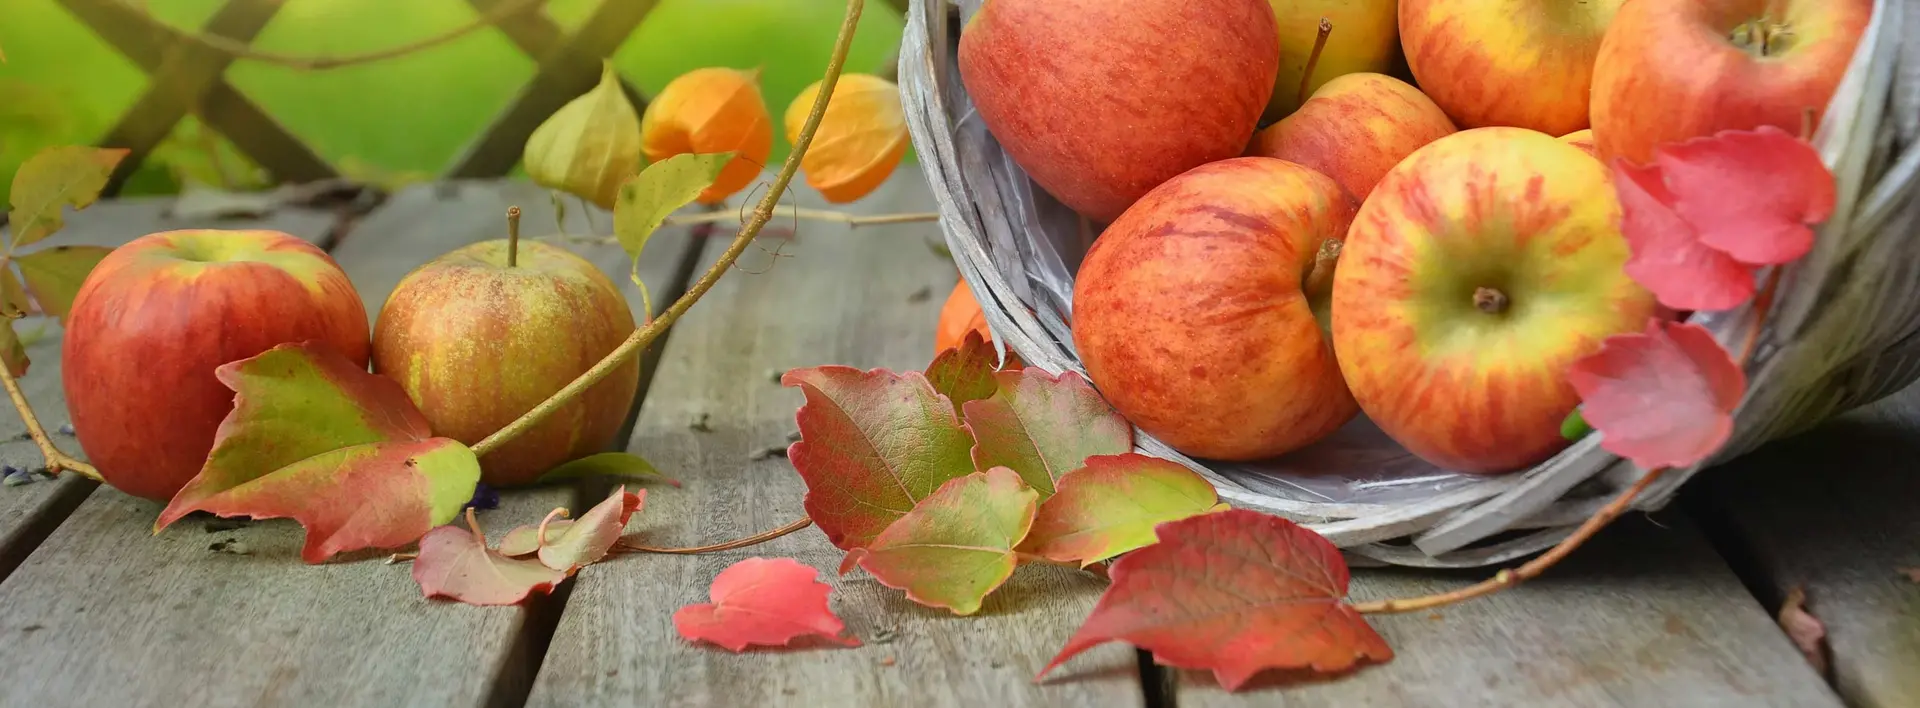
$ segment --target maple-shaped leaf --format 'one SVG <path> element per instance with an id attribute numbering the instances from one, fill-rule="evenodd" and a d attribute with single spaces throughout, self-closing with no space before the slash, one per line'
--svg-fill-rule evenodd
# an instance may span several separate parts
<path id="1" fill-rule="evenodd" d="M 56 317 L 61 324 L 65 325 L 73 302 L 83 282 L 93 269 L 112 249 L 104 247 L 79 245 L 54 247 L 14 257 L 29 290 L 44 312 Z"/>
<path id="2" fill-rule="evenodd" d="M 1342 672 L 1363 660 L 1388 661 L 1394 653 L 1360 614 L 1344 603 L 1350 576 L 1338 549 L 1324 538 L 1283 518 L 1249 510 L 1226 510 L 1160 525 L 1157 542 L 1118 558 L 1108 570 L 1112 581 L 1085 622 L 1041 673 L 1041 677 L 1075 655 L 1109 641 L 1124 641 L 1152 653 L 1157 663 L 1187 669 L 1210 669 L 1222 686 L 1231 692 L 1264 669 L 1309 669 L 1319 672 Z"/>
<path id="3" fill-rule="evenodd" d="M 1174 462 L 1135 453 L 1087 457 L 1085 466 L 1062 476 L 1057 492 L 1040 504 L 1030 533 L 1018 550 L 1061 563 L 1077 562 L 1084 566 L 1154 543 L 1157 525 L 1224 509 L 1212 484 L 1191 470 Z"/>
<path id="4" fill-rule="evenodd" d="M 301 557 L 308 563 L 320 563 L 340 552 L 370 548 L 394 548 L 413 543 L 436 526 L 456 518 L 471 497 L 480 473 L 478 459 L 468 447 L 447 437 L 424 440 L 373 442 L 330 451 L 290 464 L 267 475 L 205 497 L 187 501 L 177 498 L 165 509 L 160 527 L 194 510 L 206 511 L 221 517 L 293 518 L 307 530 Z"/>
<path id="5" fill-rule="evenodd" d="M 43 149 L 28 158 L 16 172 L 10 191 L 11 248 L 18 248 L 47 238 L 64 225 L 63 208 L 69 206 L 77 210 L 85 208 L 97 200 L 113 171 L 130 151 L 124 148 L 97 148 L 86 146 L 56 146 Z"/>
<path id="6" fill-rule="evenodd" d="M 435 527 L 420 540 L 418 556 L 412 563 L 411 574 L 427 598 L 442 597 L 474 605 L 512 605 L 523 601 L 535 591 L 548 592 L 566 577 L 567 573 L 549 568 L 535 560 L 510 558 L 489 548 L 471 509 L 467 513 L 468 530 L 449 525 Z"/>
<path id="7" fill-rule="evenodd" d="M 1672 208 L 1673 199 L 1657 167 L 1637 167 L 1616 159 L 1613 166 L 1613 181 L 1623 212 L 1622 231 L 1631 252 L 1623 268 L 1628 275 L 1654 295 L 1662 305 L 1679 310 L 1729 310 L 1753 296 L 1757 281 L 1752 268 L 1701 242 L 1697 231 Z"/>
<path id="8" fill-rule="evenodd" d="M 1628 459 L 1643 468 L 1692 466 L 1724 445 L 1733 430 L 1732 413 L 1742 398 L 1746 385 L 1744 372 L 1703 326 L 1664 321 L 1651 318 L 1644 332 L 1614 335 L 1606 339 L 1599 350 L 1572 364 L 1567 380 L 1582 399 L 1582 418 L 1602 434 L 1600 445 L 1609 452 Z"/>
<path id="9" fill-rule="evenodd" d="M 956 415 L 961 413 L 961 408 L 966 402 L 988 398 L 999 388 L 995 376 L 995 354 L 991 347 L 976 331 L 970 331 L 959 346 L 941 351 L 925 370 L 924 374 L 935 390 L 948 398 L 955 408 Z"/>
<path id="10" fill-rule="evenodd" d="M 836 547 L 846 550 L 864 546 L 949 480 L 969 474 L 974 470 L 969 451 L 974 442 L 949 403 L 918 370 L 898 374 L 882 369 L 862 371 L 841 365 L 788 370 L 781 379 L 783 385 L 800 387 L 806 399 L 795 415 L 802 438 L 790 446 L 788 456 L 808 487 L 803 508 Z"/>
<path id="11" fill-rule="evenodd" d="M 543 542 L 538 545 L 537 553 L 540 562 L 553 569 L 571 572 L 602 559 L 622 534 L 631 517 L 644 504 L 645 490 L 629 494 L 622 485 L 607 498 L 566 526 L 556 529 L 549 525 Z"/>
<path id="12" fill-rule="evenodd" d="M 1700 242 L 1748 265 L 1778 265 L 1796 260 L 1811 250 L 1815 235 L 1810 226 L 1825 221 L 1833 212 L 1837 198 L 1835 180 L 1813 145 L 1771 125 L 1752 130 L 1732 130 L 1659 147 L 1654 154 L 1676 214 L 1696 229 Z"/>
<path id="13" fill-rule="evenodd" d="M 255 356 L 224 364 L 215 370 L 216 379 L 235 392 L 235 405 L 218 428 L 210 454 L 201 471 L 176 494 L 155 524 L 156 531 L 178 519 L 203 500 L 313 456 L 353 446 L 386 441 L 421 441 L 431 436 L 428 423 L 397 383 L 386 377 L 369 373 L 323 342 L 283 343 Z M 454 516 L 436 517 L 434 525 L 447 524 Z M 462 501 L 472 498 L 471 484 Z"/>
<path id="14" fill-rule="evenodd" d="M 845 625 L 829 608 L 828 597 L 833 588 L 817 579 L 819 571 L 791 559 L 751 557 L 733 564 L 716 575 L 709 590 L 710 602 L 681 607 L 672 618 L 677 632 L 688 641 L 706 641 L 739 653 L 750 645 L 785 646 L 800 637 L 817 636 L 848 646 L 860 646 L 859 639 L 841 636 Z"/>
<path id="15" fill-rule="evenodd" d="M 998 467 L 951 480 L 888 528 L 866 548 L 853 549 L 847 558 L 889 587 L 906 591 L 908 598 L 923 605 L 946 608 L 959 616 L 977 613 L 984 598 L 1003 583 L 1016 567 L 1015 549 L 1028 533 L 1036 513 L 1037 493 L 1009 468 Z"/>
<path id="16" fill-rule="evenodd" d="M 964 404 L 965 417 L 976 441 L 971 454 L 976 470 L 1004 466 L 1014 470 L 1045 499 L 1054 493 L 1058 478 L 1083 466 L 1089 456 L 1122 454 L 1132 449 L 1132 427 L 1081 377 L 1072 371 L 1053 376 L 1037 368 L 997 373 L 998 389 L 991 397 Z"/>

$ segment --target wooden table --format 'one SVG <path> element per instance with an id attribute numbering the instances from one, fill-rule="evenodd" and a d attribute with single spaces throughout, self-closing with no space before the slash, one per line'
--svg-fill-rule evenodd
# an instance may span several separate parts
<path id="1" fill-rule="evenodd" d="M 1912 391 L 1800 438 L 1773 445 L 1701 479 L 1678 506 L 1623 521 L 1536 583 L 1436 613 L 1376 619 L 1399 657 L 1341 680 L 1223 693 L 1206 673 L 1165 671 L 1118 643 L 1082 655 L 1041 685 L 1031 680 L 1089 611 L 1103 584 L 1078 571 L 1026 568 L 974 618 L 921 608 L 860 572 L 834 577 L 837 555 L 814 528 L 754 548 L 702 556 L 626 556 L 586 568 L 556 592 L 518 607 L 480 608 L 424 599 L 404 566 L 372 561 L 306 566 L 296 557 L 302 531 L 290 521 L 229 524 L 198 515 L 156 536 L 148 531 L 159 506 L 74 477 L 0 489 L 0 705 L 573 706 L 577 705 L 1228 706 L 1249 705 L 1920 706 L 1920 585 L 1896 570 L 1919 565 L 1920 391 Z M 933 224 L 860 228 L 804 222 L 788 241 L 770 234 L 654 349 L 627 449 L 646 455 L 684 487 L 656 486 L 630 529 L 658 545 L 694 545 L 772 528 L 800 516 L 802 484 L 786 459 L 760 452 L 786 443 L 801 396 L 773 380 L 785 368 L 829 363 L 918 369 L 931 357 L 933 324 L 956 273 L 929 245 L 939 237 Z M 485 181 L 415 186 L 347 228 L 328 214 L 286 207 L 259 221 L 186 222 L 165 218 L 166 200 L 107 202 L 74 216 L 60 242 L 119 243 L 150 231 L 188 226 L 281 229 L 327 246 L 375 311 L 401 276 L 427 259 L 471 241 L 501 236 L 504 207 L 521 205 L 530 234 L 552 232 L 546 194 L 524 183 Z M 835 585 L 834 606 L 865 646 L 732 653 L 680 640 L 669 624 L 674 609 L 703 600 L 717 571 L 752 555 L 797 557 Z M 726 241 L 680 227 L 655 237 L 642 269 L 656 304 L 669 302 Z M 1772 614 L 1790 586 L 1802 586 L 1831 633 L 1832 682 L 1815 672 L 1777 626 Z M 560 488 L 513 492 L 480 518 L 496 535 L 559 504 L 581 511 L 604 490 Z M 1352 590 L 1358 599 L 1455 587 L 1485 574 L 1360 569 Z M 58 375 L 58 327 L 32 345 L 35 368 L 23 383 L 49 428 L 66 422 Z M 926 211 L 933 203 L 910 165 L 853 212 Z M 12 413 L 0 414 L 1 463 L 29 467 L 39 460 Z M 626 257 L 614 247 L 575 247 L 625 284 Z M 588 234 L 588 220 L 574 208 L 567 231 Z M 824 208 L 818 196 L 800 189 L 798 204 Z M 603 211 L 590 219 L 603 232 L 611 222 Z"/>

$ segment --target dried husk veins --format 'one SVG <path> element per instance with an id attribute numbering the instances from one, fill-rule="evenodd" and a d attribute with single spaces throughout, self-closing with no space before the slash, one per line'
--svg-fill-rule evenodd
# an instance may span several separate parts
<path id="1" fill-rule="evenodd" d="M 600 82 L 588 92 L 570 101 L 541 124 L 528 139 L 523 156 L 526 170 L 531 180 L 545 187 L 573 194 L 604 209 L 612 210 L 621 183 L 638 172 L 643 166 L 640 117 L 624 94 L 619 79 L 610 62 L 604 61 Z"/>
<path id="2" fill-rule="evenodd" d="M 721 67 L 709 67 L 688 72 L 670 82 L 649 104 L 640 126 L 641 143 L 646 159 L 658 162 L 682 153 L 735 153 L 712 185 L 695 200 L 705 205 L 718 203 L 756 181 L 771 153 L 773 136 L 770 116 L 758 85 L 759 70 L 745 71 Z"/>
<path id="3" fill-rule="evenodd" d="M 831 203 L 850 203 L 872 192 L 888 178 L 905 155 L 909 142 L 898 86 L 889 81 L 869 74 L 851 74 L 843 76 L 831 99 L 816 135 L 816 142 L 801 161 L 808 184 L 817 190 Z M 798 136 L 820 86 L 817 82 L 803 90 L 788 107 L 784 115 L 784 128 L 790 141 Z"/>

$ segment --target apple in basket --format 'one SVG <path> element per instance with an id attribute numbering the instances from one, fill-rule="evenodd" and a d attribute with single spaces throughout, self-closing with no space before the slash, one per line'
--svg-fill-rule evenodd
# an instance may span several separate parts
<path id="1" fill-rule="evenodd" d="M 1589 126 L 1589 98 L 1596 54 L 1614 16 L 1626 0 L 1399 0 L 1399 29 L 1409 68 L 1420 86 L 1462 128 L 1509 126 L 1531 128 L 1557 137 Z"/>
<path id="2" fill-rule="evenodd" d="M 1257 133 L 1249 153 L 1292 161 L 1322 172 L 1338 181 L 1357 201 L 1364 200 L 1382 175 L 1413 151 L 1438 138 L 1455 132 L 1455 127 L 1442 110 L 1416 88 L 1396 78 L 1376 73 L 1355 73 L 1338 77 L 1322 86 L 1298 111 Z"/>
<path id="3" fill-rule="evenodd" d="M 282 343 L 319 340 L 363 367 L 369 360 L 369 335 L 365 306 L 345 274 L 324 251 L 289 234 L 263 230 L 178 230 L 145 235 L 113 250 L 89 273 L 76 294 L 62 341 L 62 381 L 78 442 L 109 485 L 132 495 L 165 502 L 199 472 L 212 448 L 217 428 L 233 408 L 234 392 L 216 379 L 215 369 L 230 362 L 251 357 Z"/>
<path id="4" fill-rule="evenodd" d="M 1798 135 L 1809 118 L 1818 120 L 1831 100 L 1871 17 L 1873 0 L 1635 0 L 1622 8 L 1601 46 L 1594 70 L 1592 120 L 1598 152 L 1604 159 L 1623 158 L 1636 163 L 1651 162 L 1655 146 L 1729 130 L 1745 130 L 1770 125 Z"/>
<path id="5" fill-rule="evenodd" d="M 1496 127 L 1465 130 L 1430 143 L 1388 172 L 1355 217 L 1334 277 L 1331 335 L 1342 373 L 1361 409 L 1392 438 L 1423 459 L 1446 469 L 1475 473 L 1509 472 L 1536 464 L 1567 445 L 1559 426 L 1580 400 L 1566 379 L 1568 367 L 1611 335 L 1640 330 L 1655 311 L 1655 299 L 1622 270 L 1630 249 L 1620 230 L 1621 210 L 1604 165 L 1577 147 L 1543 133 L 1519 128 Z"/>
<path id="6" fill-rule="evenodd" d="M 1332 278 L 1333 255 L 1355 212 L 1352 200 L 1333 179 L 1296 163 L 1256 156 L 1214 162 L 1183 173 L 1146 194 L 1096 239 L 1076 276 L 1072 336 L 1091 383 L 1131 423 L 1185 454 L 1223 460 L 1250 460 L 1279 455 L 1322 439 L 1353 417 L 1357 409 L 1345 386 L 1323 327 Z"/>
<path id="7" fill-rule="evenodd" d="M 1066 206 L 1097 223 L 1110 223 L 1138 198 L 1162 182 L 1201 164 L 1242 154 L 1273 91 L 1280 56 L 1275 13 L 1266 0 L 988 0 L 963 28 L 958 44 L 958 71 L 983 124 L 1031 179 Z"/>
<path id="8" fill-rule="evenodd" d="M 1277 19 L 1280 45 L 1280 63 L 1273 93 L 1264 117 L 1268 122 L 1290 115 L 1302 105 L 1301 86 L 1305 78 L 1308 92 L 1317 92 L 1327 83 L 1343 75 L 1366 72 L 1383 73 L 1390 71 L 1400 57 L 1400 44 L 1397 25 L 1396 0 L 1269 0 Z M 1317 59 L 1313 55 L 1322 20 L 1328 24 L 1330 31 Z M 1310 80 L 1306 75 L 1310 59 L 1313 71 Z"/>

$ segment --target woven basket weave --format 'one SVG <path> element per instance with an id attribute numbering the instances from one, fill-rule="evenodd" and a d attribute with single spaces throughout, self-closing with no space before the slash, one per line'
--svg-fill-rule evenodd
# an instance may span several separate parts
<path id="1" fill-rule="evenodd" d="M 1747 368 L 1750 389 L 1735 414 L 1734 436 L 1716 456 L 1696 467 L 1668 472 L 1634 503 L 1640 511 L 1661 508 L 1696 471 L 1902 389 L 1920 375 L 1920 0 L 1876 0 L 1873 18 L 1813 141 L 1838 183 L 1838 207 L 1807 256 L 1783 269 L 1777 299 Z M 1336 435 L 1308 448 L 1256 466 L 1193 460 L 1136 429 L 1138 451 L 1183 463 L 1205 476 L 1231 505 L 1275 513 L 1307 525 L 1342 547 L 1354 563 L 1465 568 L 1502 563 L 1554 545 L 1646 471 L 1602 450 L 1595 432 L 1530 470 L 1494 477 L 1463 475 L 1433 467 L 1393 443 L 1361 416 Z M 985 0 L 911 0 L 897 73 L 911 136 L 935 197 L 949 250 L 981 305 L 997 346 L 1046 371 L 1085 373 L 1074 350 L 1069 326 L 1074 272 L 1093 237 L 1080 218 L 1030 181 L 977 118 L 957 69 L 958 32 Z M 1743 308 L 1692 316 L 1730 350 L 1745 338 L 1753 316 Z"/>

